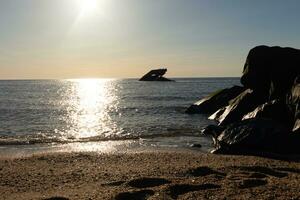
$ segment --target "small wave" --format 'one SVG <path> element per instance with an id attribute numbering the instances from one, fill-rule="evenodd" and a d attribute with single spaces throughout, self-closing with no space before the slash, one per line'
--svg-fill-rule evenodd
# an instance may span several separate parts
<path id="1" fill-rule="evenodd" d="M 27 136 L 21 137 L 23 136 L 14 137 L 4 136 L 0 136 L 0 146 L 17 145 L 25 145 L 46 144 L 57 144 L 78 143 L 93 142 L 108 141 L 129 140 L 147 139 L 151 139 L 160 137 L 169 137 L 190 136 L 201 136 L 200 134 L 190 133 L 184 133 L 175 131 L 171 131 L 173 132 L 159 134 L 139 135 L 134 135 L 128 134 L 120 136 L 110 136 L 106 137 L 102 136 L 97 136 L 85 138 L 66 138 L 68 139 L 61 137 L 31 137 Z"/>

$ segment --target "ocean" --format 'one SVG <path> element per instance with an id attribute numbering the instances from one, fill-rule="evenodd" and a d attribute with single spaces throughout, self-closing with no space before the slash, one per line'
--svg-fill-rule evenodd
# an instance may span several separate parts
<path id="1" fill-rule="evenodd" d="M 193 144 L 202 144 L 201 151 L 209 151 L 212 147 L 211 139 L 200 135 L 201 129 L 214 122 L 207 119 L 207 115 L 190 115 L 183 113 L 188 106 L 212 92 L 224 88 L 240 84 L 238 78 L 178 78 L 173 82 L 141 82 L 136 79 L 85 79 L 63 80 L 0 80 L 0 154 L 5 155 L 13 154 L 24 155 L 32 153 L 60 151 L 94 151 L 98 152 L 125 151 L 132 149 L 163 148 L 192 148 Z"/>

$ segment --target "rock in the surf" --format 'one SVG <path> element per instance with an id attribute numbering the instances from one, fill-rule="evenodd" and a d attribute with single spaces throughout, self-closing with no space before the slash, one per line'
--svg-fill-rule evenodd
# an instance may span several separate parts
<path id="1" fill-rule="evenodd" d="M 288 148 L 283 146 L 283 139 L 287 138 L 288 133 L 289 131 L 281 124 L 268 119 L 248 119 L 243 121 L 236 123 L 231 124 L 226 127 L 224 131 L 223 131 L 214 138 L 215 148 L 214 153 L 224 153 L 245 154 L 260 151 L 277 152 L 281 152 L 283 148 Z"/>
<path id="2" fill-rule="evenodd" d="M 261 104 L 266 100 L 264 96 L 250 89 L 247 89 L 235 98 L 230 101 L 228 106 L 224 109 L 221 110 L 221 113 L 218 113 L 218 115 L 214 114 L 209 118 L 215 120 L 219 122 L 219 125 L 223 126 L 232 123 L 242 120 L 243 116 L 245 115 L 256 108 L 257 106 Z"/>
<path id="3" fill-rule="evenodd" d="M 245 88 L 238 86 L 233 86 L 233 87 L 226 89 L 220 90 L 214 93 L 213 93 L 197 102 L 190 106 L 186 111 L 186 113 L 191 114 L 211 114 L 215 112 L 219 109 L 223 107 L 228 105 L 229 101 L 237 96 L 245 90 Z"/>
<path id="4" fill-rule="evenodd" d="M 293 118 L 285 102 L 281 100 L 274 100 L 263 104 L 259 106 L 253 111 L 245 115 L 244 115 L 242 120 L 257 118 L 270 119 L 274 121 L 274 122 L 278 122 L 284 124 L 287 128 L 291 128 L 293 119 Z"/>
<path id="5" fill-rule="evenodd" d="M 244 86 L 236 97 L 231 98 L 224 98 L 223 93 L 228 96 L 225 90 L 209 96 L 205 98 L 189 108 L 189 113 L 207 113 L 215 111 L 209 118 L 218 121 L 219 125 L 210 125 L 201 132 L 206 135 L 210 135 L 214 140 L 216 147 L 216 152 L 221 153 L 244 153 L 265 151 L 281 153 L 300 153 L 300 112 L 299 108 L 300 96 L 300 50 L 292 48 L 288 48 L 261 46 L 258 46 L 250 50 L 245 63 L 241 82 Z"/>

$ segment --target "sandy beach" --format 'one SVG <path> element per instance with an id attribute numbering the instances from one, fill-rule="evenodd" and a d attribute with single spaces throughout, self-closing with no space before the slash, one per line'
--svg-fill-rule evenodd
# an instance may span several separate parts
<path id="1" fill-rule="evenodd" d="M 160 151 L 152 152 L 103 154 L 91 153 L 53 153 L 13 159 L 0 158 L 0 199 L 6 199 L 91 199 L 285 199 L 300 199 L 300 165 L 299 160 L 287 161 L 251 156 L 232 156 L 207 154 L 194 151 L 175 150 L 177 151 Z"/>

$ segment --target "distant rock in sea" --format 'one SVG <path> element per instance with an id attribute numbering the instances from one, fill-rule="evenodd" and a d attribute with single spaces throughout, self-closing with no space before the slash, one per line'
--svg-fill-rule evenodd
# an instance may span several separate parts
<path id="1" fill-rule="evenodd" d="M 164 75 L 167 71 L 167 69 L 155 69 L 150 71 L 141 78 L 140 77 L 139 81 L 174 81 L 164 77 Z"/>
<path id="2" fill-rule="evenodd" d="M 300 116 L 299 106 L 300 98 L 300 50 L 292 48 L 258 46 L 250 50 L 245 63 L 243 73 L 241 80 L 243 87 L 234 86 L 233 88 L 225 89 L 212 94 L 190 106 L 185 112 L 192 113 L 206 114 L 210 115 L 209 119 L 215 120 L 219 122 L 218 126 L 210 126 L 203 130 L 203 134 L 212 136 L 215 144 L 215 153 L 226 153 L 243 154 L 259 152 L 292 153 L 300 153 Z"/>

